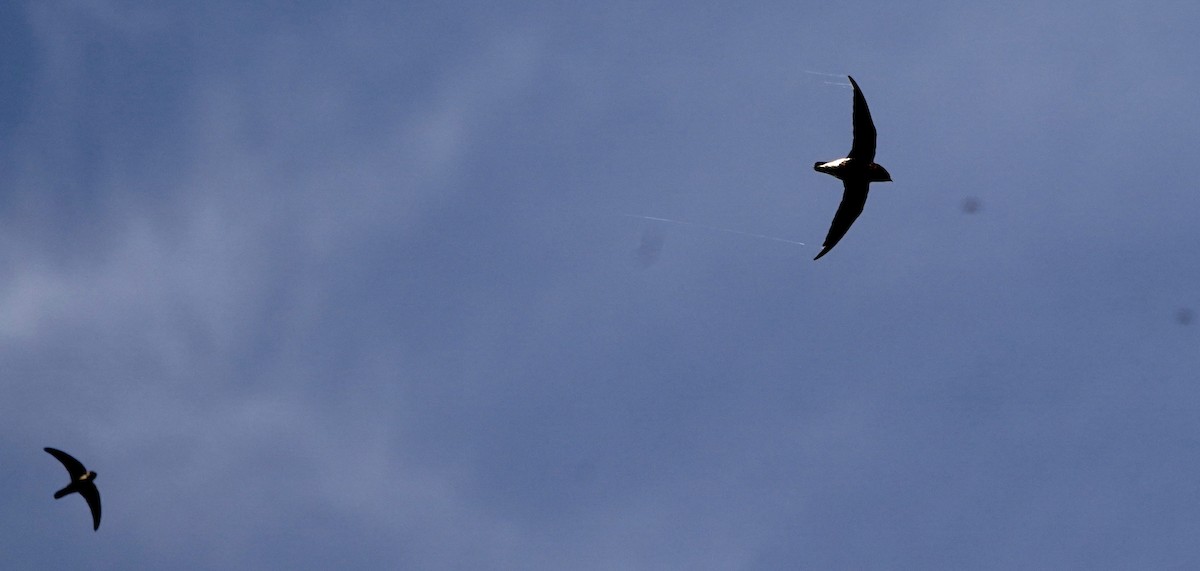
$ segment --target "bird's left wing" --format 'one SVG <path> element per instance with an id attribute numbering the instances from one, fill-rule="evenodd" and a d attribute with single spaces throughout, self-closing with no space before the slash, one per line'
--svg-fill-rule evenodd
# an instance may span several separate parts
<path id="1" fill-rule="evenodd" d="M 43 449 L 60 461 L 67 470 L 72 480 L 76 480 L 87 472 L 83 465 L 77 460 L 63 451 L 48 447 Z"/>
<path id="2" fill-rule="evenodd" d="M 866 100 L 861 90 L 852 77 L 848 76 L 853 88 L 853 136 L 852 147 L 848 155 L 849 158 L 870 163 L 874 160 L 876 149 L 876 141 L 877 135 Z"/>

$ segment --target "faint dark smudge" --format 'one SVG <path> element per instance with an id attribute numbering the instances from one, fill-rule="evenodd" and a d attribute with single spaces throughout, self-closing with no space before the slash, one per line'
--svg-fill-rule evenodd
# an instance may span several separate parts
<path id="1" fill-rule="evenodd" d="M 962 211 L 967 214 L 975 214 L 980 210 L 982 205 L 980 200 L 974 197 L 967 197 L 962 201 L 961 206 Z"/>
<path id="2" fill-rule="evenodd" d="M 635 263 L 642 269 L 646 269 L 658 262 L 665 240 L 665 234 L 661 225 L 653 224 L 648 224 L 643 227 L 640 245 L 633 251 Z"/>
<path id="3" fill-rule="evenodd" d="M 1177 310 L 1175 316 L 1176 322 L 1182 325 L 1190 325 L 1195 317 L 1194 311 L 1190 308 L 1186 307 L 1182 307 Z"/>

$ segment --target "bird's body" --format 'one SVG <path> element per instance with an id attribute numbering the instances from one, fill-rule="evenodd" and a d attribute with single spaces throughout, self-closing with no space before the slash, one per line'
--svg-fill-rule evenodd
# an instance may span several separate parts
<path id="1" fill-rule="evenodd" d="M 97 476 L 95 472 L 87 470 L 80 462 L 68 454 L 56 449 L 47 447 L 43 449 L 60 461 L 67 470 L 71 478 L 71 482 L 66 486 L 55 493 L 54 498 L 59 499 L 73 493 L 77 493 L 84 498 L 88 505 L 93 518 L 94 530 L 98 530 L 101 516 L 101 508 L 99 492 L 94 483 Z"/>
<path id="2" fill-rule="evenodd" d="M 886 169 L 874 162 L 876 143 L 876 131 L 865 98 L 855 80 L 848 76 L 854 91 L 853 122 L 853 140 L 851 150 L 847 157 L 814 164 L 814 170 L 834 176 L 843 182 L 844 190 L 842 201 L 835 215 L 821 251 L 813 260 L 819 259 L 827 253 L 838 243 L 861 213 L 865 205 L 871 182 L 888 182 L 892 180 Z"/>

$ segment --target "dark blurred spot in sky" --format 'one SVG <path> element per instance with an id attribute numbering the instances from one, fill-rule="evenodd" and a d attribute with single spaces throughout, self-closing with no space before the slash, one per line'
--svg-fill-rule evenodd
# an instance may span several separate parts
<path id="1" fill-rule="evenodd" d="M 1191 324 L 1195 317 L 1194 312 L 1191 308 L 1183 307 L 1178 309 L 1175 316 L 1177 322 L 1182 325 L 1187 325 Z"/>
<path id="2" fill-rule="evenodd" d="M 969 214 L 973 214 L 979 211 L 981 207 L 981 203 L 976 197 L 968 197 L 962 201 L 961 207 L 963 212 Z"/>
<path id="3" fill-rule="evenodd" d="M 648 224 L 642 229 L 641 241 L 638 247 L 633 251 L 635 260 L 640 268 L 645 269 L 653 265 L 658 261 L 665 239 L 664 231 L 661 225 L 657 224 Z"/>

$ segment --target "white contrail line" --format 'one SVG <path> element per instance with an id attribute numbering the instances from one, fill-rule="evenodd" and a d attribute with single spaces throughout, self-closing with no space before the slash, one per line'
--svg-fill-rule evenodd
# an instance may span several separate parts
<path id="1" fill-rule="evenodd" d="M 706 225 L 692 222 L 656 217 L 628 214 L 621 214 L 624 216 L 634 218 L 692 226 L 710 230 L 731 233 L 751 237 L 775 241 L 797 245 L 807 246 L 806 243 L 775 237 L 736 230 Z"/>
<path id="2" fill-rule="evenodd" d="M 801 72 L 813 75 L 828 77 L 834 77 L 844 79 L 848 76 L 844 75 L 832 74 L 807 70 L 800 70 Z M 823 84 L 828 85 L 846 87 L 853 87 L 847 82 L 843 81 L 839 82 L 827 81 L 822 81 Z"/>

